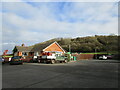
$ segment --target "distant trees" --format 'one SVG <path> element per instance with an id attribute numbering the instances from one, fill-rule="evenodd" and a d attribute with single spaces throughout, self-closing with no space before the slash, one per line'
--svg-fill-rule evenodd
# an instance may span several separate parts
<path id="1" fill-rule="evenodd" d="M 67 39 L 69 40 L 62 39 L 62 43 L 64 40 L 64 46 L 63 48 L 67 50 L 68 52 L 69 48 L 68 46 L 65 46 L 66 45 L 70 44 L 71 46 L 71 51 L 74 52 L 95 52 L 95 48 L 97 51 L 98 52 L 109 52 L 118 51 L 118 36 L 116 35 L 103 36 L 101 35 L 102 36 L 94 35 L 96 36 L 93 36 L 89 37 L 91 36 L 87 37 L 79 37 L 72 39 Z"/>
<path id="2" fill-rule="evenodd" d="M 69 46 L 70 44 L 71 51 L 74 52 L 95 52 L 95 50 L 98 52 L 112 52 L 116 51 L 117 53 L 118 49 L 118 45 L 120 46 L 120 44 L 118 44 L 118 36 L 116 35 L 111 34 L 111 35 L 106 36 L 102 35 L 89 36 L 85 37 L 69 38 L 59 38 L 58 40 L 58 38 L 50 40 L 51 41 L 56 41 L 67 51 L 69 51 Z"/>
<path id="3" fill-rule="evenodd" d="M 102 50 L 100 51 L 108 51 L 106 52 L 117 51 L 118 49 L 118 36 L 112 35 L 108 35 L 110 36 L 98 36 L 97 40 L 98 38 L 98 40 L 102 45 Z"/>
<path id="4" fill-rule="evenodd" d="M 67 45 L 71 43 L 71 39 L 69 38 L 60 38 L 62 39 L 58 42 L 62 45 Z"/>

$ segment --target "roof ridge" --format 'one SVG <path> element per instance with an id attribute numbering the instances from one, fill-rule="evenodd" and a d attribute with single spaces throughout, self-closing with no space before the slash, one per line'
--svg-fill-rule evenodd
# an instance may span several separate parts
<path id="1" fill-rule="evenodd" d="M 57 43 L 58 44 L 56 40 L 52 41 L 47 41 L 36 44 L 35 44 L 31 46 L 17 46 L 15 47 L 21 51 L 25 51 L 34 52 L 38 52 L 44 49 L 48 46 L 52 44 L 53 43 Z"/>

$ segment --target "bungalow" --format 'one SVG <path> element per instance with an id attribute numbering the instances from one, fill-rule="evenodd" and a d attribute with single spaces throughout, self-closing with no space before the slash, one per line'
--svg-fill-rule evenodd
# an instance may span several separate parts
<path id="1" fill-rule="evenodd" d="M 42 51 L 47 52 L 57 53 L 61 54 L 65 53 L 65 51 L 56 41 L 54 42 L 45 42 L 33 45 L 34 46 L 25 46 L 23 43 L 22 46 L 15 46 L 13 50 L 13 55 L 16 56 L 21 56 L 25 57 L 32 56 L 37 56 L 41 55 L 41 53 Z"/>

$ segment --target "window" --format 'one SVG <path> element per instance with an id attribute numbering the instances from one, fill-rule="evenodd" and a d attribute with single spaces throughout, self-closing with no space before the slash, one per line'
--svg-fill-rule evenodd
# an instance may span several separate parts
<path id="1" fill-rule="evenodd" d="M 37 56 L 39 55 L 38 52 L 35 52 L 34 55 Z"/>
<path id="2" fill-rule="evenodd" d="M 33 55 L 33 52 L 29 52 L 29 55 Z"/>
<path id="3" fill-rule="evenodd" d="M 27 53 L 26 52 L 22 52 L 23 57 L 24 56 L 27 56 Z"/>

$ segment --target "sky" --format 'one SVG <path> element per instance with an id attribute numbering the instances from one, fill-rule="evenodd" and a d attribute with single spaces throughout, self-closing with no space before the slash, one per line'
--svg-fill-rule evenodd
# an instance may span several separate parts
<path id="1" fill-rule="evenodd" d="M 99 35 L 103 35 L 118 34 L 118 3 L 116 2 L 30 2 L 27 0 L 23 2 L 16 2 L 12 1 L 14 2 L 5 2 L 0 3 L 2 7 L 0 7 L 0 16 L 2 16 L 2 18 L 0 18 L 2 22 L 2 35 L 1 40 L 2 38 L 2 43 L 0 44 L 2 47 L 2 52 L 8 48 L 9 52 L 10 54 L 15 45 L 16 45 L 20 46 L 23 42 L 26 46 L 34 45 L 34 44 L 49 40 L 55 38 L 63 37 L 64 38 L 72 38 L 90 36 Z"/>

